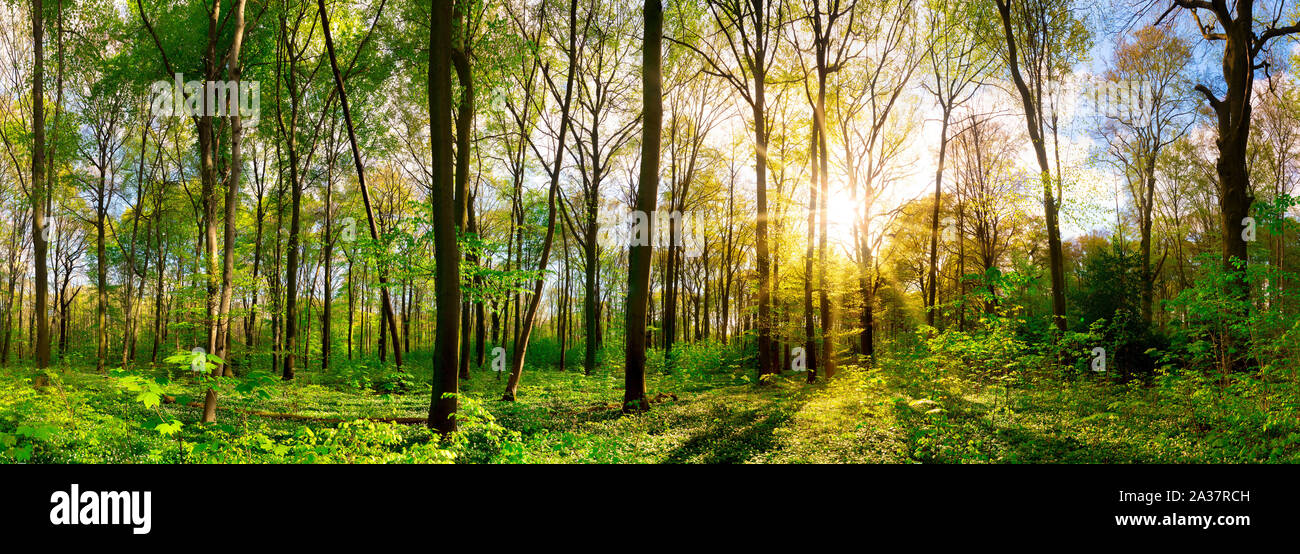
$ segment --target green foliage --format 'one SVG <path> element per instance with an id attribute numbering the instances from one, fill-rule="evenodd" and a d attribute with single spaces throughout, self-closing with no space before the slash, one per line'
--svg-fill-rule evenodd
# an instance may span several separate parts
<path id="1" fill-rule="evenodd" d="M 152 410 L 157 414 L 159 421 L 151 428 L 164 436 L 169 437 L 176 435 L 184 425 L 178 420 L 164 416 L 160 408 L 161 402 L 164 395 L 164 385 L 154 379 L 140 375 L 129 374 L 120 370 L 115 370 L 113 375 L 117 377 L 118 384 L 126 391 L 135 394 L 134 400 L 142 405 L 147 409 Z"/>
<path id="2" fill-rule="evenodd" d="M 422 381 L 405 369 L 398 369 L 395 364 L 356 359 L 358 360 L 339 360 L 334 363 L 330 374 L 324 379 L 328 382 L 338 384 L 360 391 L 371 391 L 382 394 L 403 394 L 417 389 L 422 385 Z"/>
<path id="3" fill-rule="evenodd" d="M 912 348 L 895 348 L 878 360 L 878 366 L 901 391 L 889 400 L 914 460 L 952 463 L 985 462 L 1296 462 L 1300 457 L 1300 397 L 1294 368 L 1300 365 L 1300 324 L 1285 313 L 1295 301 L 1294 293 L 1273 290 L 1266 296 L 1241 297 L 1234 286 L 1245 278 L 1251 291 L 1268 290 L 1271 268 L 1255 263 L 1246 271 L 1224 271 L 1215 256 L 1202 257 L 1197 283 L 1166 307 L 1177 316 L 1170 346 L 1148 348 L 1143 354 L 1152 360 L 1152 370 L 1144 379 L 1122 380 L 1111 368 L 1104 375 L 1089 372 L 1089 348 L 1100 345 L 1110 350 L 1110 363 L 1128 339 L 1139 345 L 1150 339 L 1134 339 L 1123 323 L 1124 303 L 1105 281 L 1126 279 L 1112 271 L 1126 271 L 1118 258 L 1099 257 L 1089 269 L 1081 297 L 1097 303 L 1095 307 L 1081 301 L 1080 311 L 1115 306 L 1116 322 L 1097 314 L 1085 331 L 1070 331 L 1050 341 L 1034 343 L 1026 339 L 1035 336 L 1024 319 L 1001 314 L 982 317 L 972 332 L 923 328 L 917 333 L 925 339 Z M 1250 371 L 1230 370 L 1232 359 L 1245 359 Z"/>
<path id="4" fill-rule="evenodd" d="M 191 351 L 178 351 L 163 359 L 165 363 L 172 364 L 181 370 L 188 370 L 200 373 L 204 375 L 213 375 L 218 367 L 224 364 L 224 360 L 214 354 L 206 353 L 201 349 L 195 349 Z"/>
<path id="5" fill-rule="evenodd" d="M 206 388 L 200 381 L 167 378 L 164 373 L 123 372 L 106 381 L 102 376 L 72 371 L 46 373 L 49 384 L 39 388 L 8 370 L 0 370 L 0 462 L 297 463 L 413 463 L 858 462 L 1029 463 L 1052 462 L 1300 462 L 1300 407 L 1294 387 L 1295 349 L 1300 328 L 1294 324 L 1278 337 L 1259 371 L 1225 375 L 1185 365 L 1178 348 L 1159 352 L 1160 365 L 1150 380 L 1121 380 L 1087 371 L 1087 346 L 1104 334 L 1104 323 L 1062 336 L 1057 344 L 1032 342 L 1024 318 L 994 314 L 973 323 L 971 332 L 925 330 L 906 348 L 890 343 L 870 366 L 844 362 L 836 378 L 809 387 L 797 372 L 772 376 L 764 387 L 755 386 L 741 347 L 705 343 L 678 343 L 673 371 L 649 371 L 651 411 L 630 418 L 620 415 L 622 373 L 602 369 L 590 376 L 540 365 L 522 385 L 517 402 L 497 402 L 500 384 L 490 372 L 475 368 L 459 393 L 458 430 L 444 439 L 420 424 L 385 423 L 375 419 L 426 415 L 429 389 L 420 383 L 405 394 L 375 394 L 373 384 L 364 392 L 341 377 L 321 385 L 282 381 L 264 373 L 218 380 L 224 405 L 220 424 L 192 425 L 200 408 L 187 406 Z M 357 362 L 355 374 L 380 370 Z M 157 402 L 164 393 L 178 398 L 175 403 Z M 331 377 L 346 373 L 342 363 Z"/>
<path id="6" fill-rule="evenodd" d="M 1234 360 L 1244 359 L 1248 365 L 1261 371 L 1294 365 L 1300 360 L 1300 344 L 1295 339 L 1297 326 L 1300 322 L 1294 315 L 1294 306 L 1300 305 L 1300 292 L 1276 286 L 1284 280 L 1294 282 L 1298 275 L 1272 268 L 1264 264 L 1251 264 L 1246 271 L 1224 269 L 1214 255 L 1206 254 L 1198 258 L 1201 270 L 1193 286 L 1183 291 L 1169 304 L 1168 309 L 1176 318 L 1169 351 L 1164 355 L 1164 363 L 1199 369 L 1209 372 L 1228 370 Z M 1237 293 L 1244 278 L 1249 296 L 1244 297 Z"/>
<path id="7" fill-rule="evenodd" d="M 994 316 L 980 319 L 986 325 L 983 332 L 969 333 L 951 329 L 935 334 L 924 343 L 931 356 L 926 359 L 926 369 L 940 373 L 964 371 L 982 378 L 994 378 L 1013 374 L 1024 369 L 1030 350 L 1029 346 L 1016 332 L 1017 322 L 1011 318 Z M 926 335 L 924 327 L 921 334 Z"/>
<path id="8" fill-rule="evenodd" d="M 458 410 L 455 416 L 459 429 L 449 437 L 449 442 L 459 461 L 470 463 L 527 463 L 531 459 L 522 441 L 521 432 L 503 427 L 479 399 L 463 395 L 458 395 Z"/>
<path id="9" fill-rule="evenodd" d="M 201 463 L 241 463 L 246 462 L 281 463 L 452 463 L 455 453 L 443 448 L 424 428 L 362 420 L 339 423 L 336 428 L 316 429 L 301 425 L 286 438 L 262 429 L 248 429 L 238 433 L 231 433 L 218 429 L 208 431 L 203 442 L 196 443 L 189 454 L 192 462 Z"/>
<path id="10" fill-rule="evenodd" d="M 162 439 L 157 433 L 143 434 L 137 421 L 147 421 L 151 414 L 143 406 L 124 396 L 124 391 L 115 387 L 103 388 L 103 376 L 88 377 L 75 373 L 47 371 L 38 376 L 47 380 L 47 385 L 35 387 L 35 378 L 20 376 L 21 370 L 0 370 L 0 463 L 125 463 L 137 460 Z"/>
<path id="11" fill-rule="evenodd" d="M 1135 251 L 1127 251 L 1116 241 L 1107 241 L 1106 246 L 1087 251 L 1082 262 L 1078 285 L 1070 290 L 1071 315 L 1088 328 L 1087 342 L 1077 341 L 1084 351 L 1100 346 L 1107 350 L 1109 371 L 1119 371 L 1126 376 L 1134 373 L 1147 373 L 1154 368 L 1154 362 L 1146 352 L 1151 348 L 1163 349 L 1168 344 L 1144 325 L 1141 315 L 1140 292 L 1142 288 L 1140 254 Z"/>
<path id="12" fill-rule="evenodd" d="M 1260 219 L 1263 229 L 1274 235 L 1281 234 L 1286 227 L 1288 221 L 1286 216 L 1293 207 L 1300 206 L 1300 197 L 1292 196 L 1285 194 L 1279 194 L 1270 198 L 1258 200 L 1253 204 L 1256 216 Z"/>

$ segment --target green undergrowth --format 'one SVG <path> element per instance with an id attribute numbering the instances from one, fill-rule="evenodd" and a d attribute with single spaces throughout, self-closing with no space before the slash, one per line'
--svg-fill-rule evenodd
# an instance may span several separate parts
<path id="1" fill-rule="evenodd" d="M 460 387 L 460 431 L 442 440 L 422 425 L 377 420 L 426 417 L 429 404 L 427 365 L 416 357 L 404 373 L 380 364 L 342 363 L 329 373 L 304 371 L 290 383 L 266 376 L 217 380 L 218 423 L 200 424 L 204 386 L 192 373 L 165 367 L 106 375 L 68 367 L 40 372 L 27 368 L 0 368 L 0 463 L 1040 463 L 1297 462 L 1300 449 L 1294 421 L 1285 420 L 1295 406 L 1262 405 L 1245 377 L 1228 385 L 1177 371 L 1130 383 L 1083 378 L 1066 381 L 972 372 L 936 354 L 881 355 L 872 368 L 863 363 L 841 365 L 835 378 L 807 385 L 805 373 L 788 373 L 756 383 L 745 357 L 717 345 L 682 348 L 667 360 L 656 351 L 647 380 L 653 409 L 632 417 L 621 414 L 623 371 L 613 367 L 585 375 L 578 364 L 562 372 L 553 367 L 527 366 L 515 403 L 500 401 L 506 377 L 478 367 Z"/>

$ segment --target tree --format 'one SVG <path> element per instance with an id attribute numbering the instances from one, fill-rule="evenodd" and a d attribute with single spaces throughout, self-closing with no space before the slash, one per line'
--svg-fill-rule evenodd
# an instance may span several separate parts
<path id="1" fill-rule="evenodd" d="M 1121 92 L 1125 89 L 1136 96 L 1123 105 L 1113 106 L 1100 128 L 1102 139 L 1107 143 L 1110 156 L 1115 159 L 1127 180 L 1138 217 L 1140 237 L 1140 314 L 1144 325 L 1150 325 L 1152 320 L 1154 283 L 1157 276 L 1151 266 L 1152 232 L 1155 197 L 1157 161 L 1163 149 L 1181 137 L 1191 125 L 1190 85 L 1182 73 L 1192 57 L 1190 47 L 1169 28 L 1151 26 L 1138 29 L 1129 40 L 1122 40 L 1116 48 L 1114 61 L 1105 78 Z"/>
<path id="2" fill-rule="evenodd" d="M 579 65 L 576 97 L 578 117 L 574 124 L 573 156 L 581 175 L 582 197 L 582 216 L 571 226 L 572 234 L 582 251 L 585 277 L 583 312 L 585 327 L 584 372 L 589 375 L 595 370 L 598 347 L 600 289 L 598 278 L 601 248 L 598 209 L 602 204 L 602 186 L 611 172 L 613 157 L 619 154 L 635 135 L 639 118 L 629 107 L 635 87 L 634 73 L 627 67 L 633 52 L 633 42 L 624 38 L 632 33 L 629 27 L 632 13 L 631 4 L 605 1 L 590 2 L 585 16 L 591 31 L 582 36 L 578 47 L 583 54 Z M 570 222 L 568 214 L 579 210 L 565 208 L 565 221 Z"/>
<path id="3" fill-rule="evenodd" d="M 811 8 L 805 17 L 811 25 L 816 85 L 816 98 L 808 88 L 808 72 L 805 66 L 805 93 L 813 110 L 813 121 L 810 144 L 810 161 L 812 176 L 809 191 L 807 242 L 805 250 L 804 317 L 804 347 L 807 354 L 808 383 L 816 381 L 819 354 L 825 365 L 825 378 L 833 376 L 832 344 L 826 336 L 825 326 L 829 319 L 829 300 L 826 275 L 828 222 L 826 205 L 829 194 L 829 171 L 828 126 L 826 120 L 826 101 L 828 77 L 839 70 L 860 52 L 852 39 L 858 1 L 829 0 L 824 12 L 820 0 L 812 0 Z M 823 329 L 820 341 L 815 338 L 812 301 L 812 278 L 814 263 L 815 226 L 818 212 L 821 214 L 820 241 L 817 245 L 819 306 Z M 848 19 L 843 26 L 848 30 L 838 31 L 835 25 L 846 15 Z M 799 34 L 795 33 L 795 44 L 799 47 Z"/>
<path id="4" fill-rule="evenodd" d="M 643 15 L 645 26 L 642 53 L 642 93 L 643 115 L 640 170 L 636 206 L 642 214 L 653 214 L 656 208 L 662 120 L 661 51 L 663 16 L 662 6 L 658 0 L 649 0 L 644 4 Z M 649 409 L 645 383 L 646 329 L 650 265 L 653 249 L 651 237 L 653 220 L 647 222 L 645 240 L 633 242 L 629 250 L 629 272 L 625 327 L 625 379 L 623 413 L 645 411 Z"/>
<path id="5" fill-rule="evenodd" d="M 691 49 L 703 57 L 709 67 L 704 72 L 724 80 L 733 87 L 750 108 L 755 160 L 756 228 L 755 233 L 758 286 L 757 298 L 758 372 L 760 378 L 775 371 L 771 355 L 771 275 L 768 230 L 769 220 L 767 196 L 768 144 L 770 133 L 767 122 L 767 87 L 769 75 L 777 60 L 781 33 L 787 23 L 783 0 L 709 0 L 709 8 L 718 35 L 701 41 L 699 47 L 677 40 L 673 42 Z"/>
<path id="6" fill-rule="evenodd" d="M 459 250 L 456 234 L 457 215 L 453 203 L 455 185 L 451 171 L 454 163 L 452 153 L 451 42 L 452 0 L 434 0 L 430 14 L 429 58 L 428 67 L 430 137 L 432 150 L 431 167 L 435 244 L 437 320 L 433 366 L 433 393 L 427 425 L 443 434 L 456 431 L 457 381 L 460 341 L 459 330 L 461 304 L 459 274 Z"/>
<path id="7" fill-rule="evenodd" d="M 454 23 L 453 27 L 454 41 L 451 58 L 461 89 L 455 117 L 455 184 L 453 200 L 457 233 L 469 231 L 468 220 L 473 209 L 469 186 L 469 174 L 476 94 L 476 87 L 472 64 L 474 57 L 474 37 L 481 11 L 475 9 L 477 3 L 470 0 L 457 0 L 454 5 L 453 11 Z M 467 351 L 470 340 L 471 314 L 470 305 L 467 300 L 461 305 L 460 324 L 460 341 L 462 349 Z M 460 355 L 458 362 L 458 374 L 463 378 L 468 378 L 470 355 Z M 465 263 L 473 265 L 476 261 L 467 250 Z"/>
<path id="8" fill-rule="evenodd" d="M 952 166 L 958 210 L 957 225 L 961 232 L 957 240 L 971 242 L 980 275 L 987 277 L 993 269 L 998 267 L 1027 222 L 1018 205 L 1033 198 L 1021 189 L 1025 184 L 1014 176 L 1014 159 L 1024 136 L 1012 132 L 999 122 L 994 115 L 972 113 L 952 138 L 953 146 Z M 987 295 L 986 312 L 991 313 L 998 293 L 993 284 L 984 279 Z M 960 275 L 965 276 L 965 250 L 959 261 Z"/>
<path id="9" fill-rule="evenodd" d="M 1006 48 L 1001 51 L 1023 108 L 1026 125 L 1039 169 L 1043 192 L 1043 205 L 1047 229 L 1053 312 L 1053 323 L 1059 333 L 1066 331 L 1065 274 L 1059 223 L 1059 204 L 1062 197 L 1063 183 L 1059 165 L 1059 143 L 1055 140 L 1058 129 L 1053 97 L 1054 89 L 1069 71 L 1073 61 L 1085 50 L 1088 39 L 1087 29 L 1073 14 L 1071 0 L 995 0 Z M 1058 150 L 1055 175 L 1048 157 L 1046 134 L 1049 130 L 1053 136 L 1053 146 Z"/>
<path id="10" fill-rule="evenodd" d="M 577 27 L 578 18 L 577 0 L 571 0 L 569 9 L 568 42 L 567 54 L 568 60 L 567 77 L 563 88 L 558 87 L 544 64 L 542 71 L 548 89 L 554 99 L 561 102 L 559 115 L 559 125 L 551 162 L 546 164 L 545 157 L 529 137 L 529 143 L 537 157 L 545 164 L 550 179 L 547 196 L 547 222 L 538 263 L 538 276 L 534 281 L 532 293 L 523 319 L 517 326 L 518 335 L 512 355 L 511 371 L 502 400 L 514 401 L 524 366 L 526 353 L 545 281 L 545 273 L 554 239 L 559 182 L 565 145 L 565 139 L 571 124 L 571 113 L 575 76 L 578 68 Z M 583 33 L 588 31 L 592 20 L 589 16 L 584 24 Z"/>
<path id="11" fill-rule="evenodd" d="M 672 349 L 678 334 L 679 299 L 685 302 L 683 260 L 685 248 L 684 219 L 688 214 L 688 199 L 699 198 L 698 182 L 708 158 L 702 158 L 710 133 L 731 113 L 729 105 L 715 101 L 728 85 L 701 72 L 703 62 L 695 56 L 670 56 L 670 66 L 667 79 L 660 78 L 668 83 L 663 95 L 669 111 L 666 142 L 660 149 L 665 150 L 668 167 L 662 171 L 668 183 L 668 225 L 658 233 L 667 236 L 663 257 L 662 334 L 666 361 L 673 364 Z M 689 19 L 685 12 L 678 12 L 681 19 Z M 690 22 L 682 20 L 681 25 L 690 26 Z"/>
<path id="12" fill-rule="evenodd" d="M 846 175 L 855 210 L 852 231 L 852 256 L 858 267 L 858 289 L 862 303 L 858 351 L 867 356 L 875 355 L 875 293 L 880 285 L 876 270 L 879 249 L 890 221 L 898 214 L 889 212 L 881 199 L 897 180 L 892 173 L 904 155 L 908 138 L 912 133 L 910 117 L 901 113 L 900 102 L 921 60 L 917 38 L 912 31 L 916 15 L 914 0 L 894 0 L 870 5 L 872 10 L 863 19 L 879 21 L 881 25 L 865 29 L 855 38 L 868 44 L 864 56 L 878 63 L 862 65 L 849 72 L 840 72 L 835 107 L 843 149 L 842 170 Z"/>
<path id="13" fill-rule="evenodd" d="M 927 325 L 935 326 L 938 267 L 939 216 L 942 204 L 942 187 L 949 136 L 949 127 L 953 111 L 970 100 L 979 89 L 980 79 L 990 66 L 993 58 L 989 54 L 987 41 L 980 29 L 981 3 L 950 0 L 934 0 L 930 6 L 927 26 L 929 30 L 927 59 L 933 80 L 922 85 L 935 98 L 941 113 L 941 126 L 930 227 L 928 289 L 925 299 Z"/>
<path id="14" fill-rule="evenodd" d="M 1271 13 L 1255 14 L 1256 0 L 1237 0 L 1231 8 L 1227 0 L 1175 0 L 1161 18 L 1178 8 L 1190 14 L 1205 41 L 1224 41 L 1222 62 L 1223 92 L 1218 94 L 1205 84 L 1197 84 L 1194 89 L 1202 94 L 1216 117 L 1218 136 L 1216 143 L 1219 153 L 1216 169 L 1218 180 L 1220 218 L 1222 233 L 1222 262 L 1225 272 L 1235 276 L 1234 294 L 1243 299 L 1250 297 L 1248 284 L 1243 277 L 1248 262 L 1247 245 L 1243 230 L 1254 199 L 1251 193 L 1247 156 L 1252 120 L 1252 99 L 1256 72 L 1268 68 L 1269 62 L 1261 59 L 1275 39 L 1300 33 L 1300 19 L 1289 25 L 1282 24 L 1286 2 L 1277 2 L 1271 8 Z M 1212 13 L 1213 19 L 1206 22 L 1201 19 L 1201 11 Z"/>
<path id="15" fill-rule="evenodd" d="M 229 348 L 231 344 L 231 304 L 234 286 L 236 225 L 240 180 L 243 168 L 242 149 L 243 127 L 239 108 L 227 106 L 223 113 L 230 114 L 230 139 L 228 168 L 225 185 L 225 214 L 224 218 L 222 282 L 216 322 L 216 334 L 213 352 L 226 362 L 220 365 L 225 375 L 232 377 L 233 373 Z M 245 13 L 246 0 L 237 0 L 234 9 L 234 25 L 231 44 L 224 60 L 229 81 L 239 83 L 242 71 L 242 47 L 246 30 Z M 214 72 L 219 75 L 219 66 Z"/>
<path id="16" fill-rule="evenodd" d="M 32 180 L 30 197 L 32 213 L 32 226 L 35 275 L 35 312 L 41 315 L 37 319 L 36 351 L 35 358 L 37 369 L 48 367 L 50 360 L 49 320 L 46 316 L 48 310 L 47 227 L 46 214 L 47 204 L 45 120 L 44 93 L 44 11 L 42 0 L 32 0 L 31 8 L 33 51 L 32 94 L 32 119 L 33 141 L 31 161 Z"/>
<path id="17" fill-rule="evenodd" d="M 197 114 L 191 114 L 198 135 L 201 187 L 200 195 L 203 256 L 206 276 L 206 295 L 205 306 L 206 352 L 225 360 L 219 353 L 225 353 L 228 342 L 222 334 L 223 325 L 228 329 L 228 301 L 224 303 L 227 311 L 223 312 L 223 298 L 227 294 L 219 289 L 218 276 L 221 271 L 217 258 L 217 182 L 219 178 L 218 157 L 219 131 L 214 123 L 215 109 L 206 109 L 217 106 L 216 88 L 204 84 L 217 80 L 226 64 L 237 64 L 244 31 L 243 8 L 244 0 L 238 0 L 236 8 L 236 31 L 229 48 L 218 57 L 218 45 L 222 37 L 221 2 L 212 2 L 211 7 L 203 6 L 207 22 L 205 46 L 201 57 L 201 80 L 198 84 L 202 104 L 205 108 Z M 141 21 L 158 52 L 168 75 L 179 75 L 158 32 L 150 21 L 141 0 L 135 0 Z M 216 391 L 209 388 L 206 395 L 203 418 L 204 423 L 216 421 Z M 226 251 L 233 250 L 234 232 L 233 223 L 228 223 Z M 239 162 L 238 150 L 239 138 L 231 141 L 233 162 Z M 219 366 L 223 372 L 230 372 L 229 364 L 223 361 Z M 292 364 L 288 363 L 286 377 L 292 378 Z M 296 243 L 296 229 L 291 235 L 291 243 Z M 290 255 L 290 266 L 294 265 L 297 257 Z M 231 187 L 238 184 L 227 183 L 227 196 Z M 228 210 L 234 210 L 233 203 L 228 201 Z M 231 171 L 237 181 L 239 172 Z M 233 258 L 229 262 L 233 274 Z"/>
<path id="18" fill-rule="evenodd" d="M 96 264 L 96 369 L 103 374 L 108 354 L 108 277 L 107 232 L 110 204 L 117 191 L 117 155 L 123 144 L 119 127 L 124 117 L 126 96 L 117 91 L 107 90 L 112 84 L 102 82 L 86 86 L 91 92 L 83 109 L 90 138 L 89 150 L 82 149 L 81 154 L 96 173 L 83 181 L 88 192 L 94 213 Z"/>

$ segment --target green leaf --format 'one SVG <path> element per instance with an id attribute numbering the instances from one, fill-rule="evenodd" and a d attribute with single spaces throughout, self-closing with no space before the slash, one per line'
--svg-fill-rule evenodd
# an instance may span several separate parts
<path id="1" fill-rule="evenodd" d="M 172 420 L 171 422 L 160 424 L 154 427 L 154 429 L 165 436 L 171 436 L 178 432 L 182 428 L 182 423 L 177 420 Z"/>

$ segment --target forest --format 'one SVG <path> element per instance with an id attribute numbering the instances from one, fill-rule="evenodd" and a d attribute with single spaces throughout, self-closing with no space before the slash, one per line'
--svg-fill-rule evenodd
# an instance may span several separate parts
<path id="1" fill-rule="evenodd" d="M 1300 3 L 1292 0 L 256 0 L 0 0 L 0 463 L 84 464 L 277 463 L 943 463 L 1300 463 Z"/>

